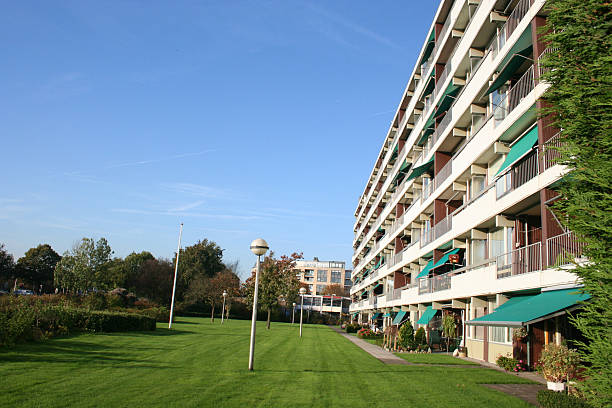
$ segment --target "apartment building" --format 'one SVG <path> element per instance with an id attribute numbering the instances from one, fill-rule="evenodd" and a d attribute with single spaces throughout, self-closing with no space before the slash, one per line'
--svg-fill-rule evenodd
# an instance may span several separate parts
<path id="1" fill-rule="evenodd" d="M 345 270 L 345 262 L 337 261 L 320 261 L 316 257 L 312 260 L 300 260 L 296 261 L 296 274 L 300 280 L 300 282 L 305 284 L 310 295 L 321 295 L 325 292 L 325 288 L 329 285 L 338 285 L 343 286 L 346 293 L 349 293 L 352 283 L 351 276 L 352 270 Z M 336 295 L 342 296 L 341 292 Z"/>
<path id="2" fill-rule="evenodd" d="M 538 360 L 543 345 L 575 336 L 566 314 L 589 296 L 577 293 L 579 284 L 570 264 L 581 260 L 581 246 L 570 231 L 565 231 L 548 207 L 557 197 L 554 187 L 566 170 L 555 162 L 558 130 L 538 114 L 544 105 L 540 98 L 549 85 L 541 80 L 540 58 L 548 51 L 538 31 L 546 22 L 544 0 L 441 0 L 419 55 L 355 211 L 353 268 L 350 310 L 354 318 L 364 323 L 376 320 L 383 324 L 400 324 L 408 318 L 415 327 L 425 327 L 431 340 L 444 314 L 456 318 L 459 340 L 471 357 L 493 362 L 499 354 L 511 353 L 532 363 Z"/>

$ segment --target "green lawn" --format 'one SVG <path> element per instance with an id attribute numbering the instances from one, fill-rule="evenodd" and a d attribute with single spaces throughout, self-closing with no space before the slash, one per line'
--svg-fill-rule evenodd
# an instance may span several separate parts
<path id="1" fill-rule="evenodd" d="M 394 353 L 398 356 L 409 362 L 413 363 L 422 364 L 433 364 L 456 365 L 477 365 L 476 363 L 460 359 L 448 354 L 431 353 Z"/>
<path id="2" fill-rule="evenodd" d="M 258 326 L 255 365 L 255 372 L 248 372 L 249 321 L 230 321 L 222 326 L 203 318 L 182 318 L 171 332 L 158 324 L 158 331 L 72 336 L 0 351 L 0 405 L 7 407 L 251 407 L 291 407 L 295 406 L 350 407 L 400 406 L 405 407 L 528 407 L 524 401 L 478 385 L 482 383 L 527 382 L 514 376 L 478 367 L 388 366 L 375 359 L 326 326 L 304 326 L 303 339 L 298 339 L 298 325 L 273 323 L 270 331 L 265 330 L 264 321 Z"/>

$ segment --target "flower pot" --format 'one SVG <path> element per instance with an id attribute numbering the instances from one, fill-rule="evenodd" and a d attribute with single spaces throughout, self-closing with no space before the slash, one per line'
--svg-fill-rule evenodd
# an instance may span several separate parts
<path id="1" fill-rule="evenodd" d="M 563 382 L 555 382 L 547 381 L 547 387 L 548 389 L 553 391 L 560 392 L 564 391 L 565 387 L 565 383 Z"/>

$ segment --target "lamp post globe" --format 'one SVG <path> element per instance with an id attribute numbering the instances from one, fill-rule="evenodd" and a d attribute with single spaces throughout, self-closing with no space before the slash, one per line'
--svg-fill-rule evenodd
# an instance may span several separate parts
<path id="1" fill-rule="evenodd" d="M 302 335 L 303 315 L 303 310 L 304 298 L 305 293 L 306 295 L 306 290 L 303 286 L 299 289 L 299 293 L 301 297 L 300 317 L 300 325 L 299 336 L 301 339 Z"/>
<path id="2" fill-rule="evenodd" d="M 292 304 L 293 308 L 292 309 L 292 325 L 294 324 L 295 312 L 296 303 L 294 301 Z"/>
<path id="3" fill-rule="evenodd" d="M 249 371 L 253 370 L 254 349 L 256 328 L 257 312 L 258 284 L 260 268 L 260 259 L 269 249 L 267 242 L 263 238 L 258 238 L 253 240 L 250 246 L 250 250 L 257 256 L 256 272 L 255 276 L 254 291 L 253 306 L 251 330 L 249 360 Z"/>
<path id="4" fill-rule="evenodd" d="M 228 294 L 226 290 L 224 290 L 222 294 L 223 298 L 222 316 L 221 324 L 223 324 L 224 320 L 225 310 L 225 304 L 226 298 Z"/>

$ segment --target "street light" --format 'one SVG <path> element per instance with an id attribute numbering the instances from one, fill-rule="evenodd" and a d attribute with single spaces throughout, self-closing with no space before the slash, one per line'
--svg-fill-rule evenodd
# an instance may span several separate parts
<path id="1" fill-rule="evenodd" d="M 254 291 L 252 319 L 250 343 L 249 360 L 249 371 L 253 371 L 253 364 L 255 340 L 257 313 L 258 284 L 260 268 L 260 257 L 265 254 L 269 248 L 265 240 L 258 238 L 251 242 L 250 249 L 257 257 Z"/>
<path id="2" fill-rule="evenodd" d="M 293 304 L 292 319 L 292 325 L 294 324 L 295 312 L 296 303 L 294 301 Z"/>
<path id="3" fill-rule="evenodd" d="M 221 324 L 223 324 L 224 320 L 225 308 L 225 304 L 227 295 L 228 295 L 226 290 L 224 290 L 222 296 L 223 294 L 223 302 L 222 313 L 222 317 Z"/>
<path id="4" fill-rule="evenodd" d="M 304 296 L 306 292 L 306 289 L 302 287 L 302 288 L 299 289 L 299 294 L 301 295 L 301 299 L 300 318 L 300 325 L 299 336 L 301 339 L 302 335 L 303 315 L 303 312 Z"/>

